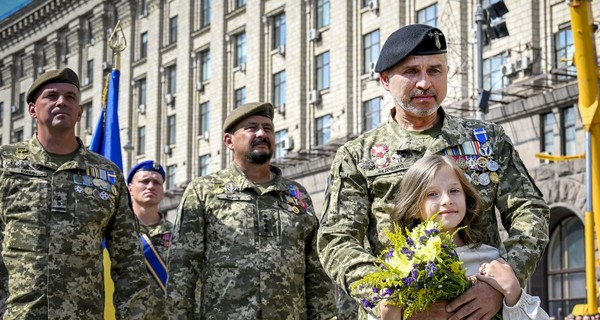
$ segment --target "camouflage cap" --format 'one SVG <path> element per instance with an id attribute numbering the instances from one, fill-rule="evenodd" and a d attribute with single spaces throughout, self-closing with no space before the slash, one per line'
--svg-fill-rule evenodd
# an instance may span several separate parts
<path id="1" fill-rule="evenodd" d="M 79 91 L 80 85 L 79 78 L 76 73 L 72 70 L 68 68 L 64 68 L 60 70 L 51 70 L 44 73 L 37 78 L 33 83 L 29 89 L 26 98 L 27 103 L 34 102 L 38 92 L 44 86 L 51 83 L 68 83 L 72 84 L 76 86 Z"/>
<path id="2" fill-rule="evenodd" d="M 255 115 L 263 116 L 268 118 L 272 120 L 274 115 L 274 108 L 272 104 L 268 102 L 252 102 L 254 103 L 249 103 L 242 106 L 233 110 L 225 120 L 223 124 L 223 131 L 227 132 L 239 122 L 244 119 L 250 116 Z"/>
<path id="3" fill-rule="evenodd" d="M 162 166 L 157 162 L 153 160 L 146 160 L 139 163 L 132 168 L 129 172 L 127 178 L 127 183 L 130 184 L 135 174 L 139 171 L 151 171 L 158 172 L 162 177 L 164 182 L 165 180 L 166 174 Z"/>
<path id="4" fill-rule="evenodd" d="M 403 60 L 410 55 L 430 55 L 444 53 L 448 52 L 445 37 L 441 30 L 431 26 L 419 24 L 412 24 L 403 27 L 392 33 L 388 38 L 384 44 L 375 67 L 375 72 L 379 73 L 388 70 Z"/>

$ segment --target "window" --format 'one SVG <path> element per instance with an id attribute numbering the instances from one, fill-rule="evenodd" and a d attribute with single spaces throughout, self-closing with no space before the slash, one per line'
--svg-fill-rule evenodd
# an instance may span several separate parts
<path id="1" fill-rule="evenodd" d="M 26 75 L 25 72 L 25 67 L 26 61 L 25 63 L 26 57 L 25 53 L 24 55 L 23 53 L 19 58 L 19 77 L 23 77 Z"/>
<path id="2" fill-rule="evenodd" d="M 16 129 L 13 134 L 13 143 L 15 142 L 19 142 L 23 141 L 24 134 L 23 129 L 24 128 L 19 128 L 21 129 Z"/>
<path id="3" fill-rule="evenodd" d="M 584 227 L 581 221 L 573 215 L 563 220 L 554 230 L 550 236 L 550 241 L 546 250 L 548 255 L 547 266 L 548 282 L 548 313 L 551 317 L 555 316 L 561 319 L 571 312 L 575 304 L 584 304 L 586 300 L 585 291 L 581 289 L 585 287 L 585 257 L 583 248 L 584 246 Z"/>
<path id="4" fill-rule="evenodd" d="M 176 175 L 176 165 L 168 165 L 166 169 L 166 179 L 165 184 L 166 190 L 169 190 L 174 188 L 175 187 Z"/>
<path id="5" fill-rule="evenodd" d="M 555 154 L 554 145 L 554 116 L 552 112 L 541 114 L 541 128 L 542 132 L 541 151 L 550 154 Z"/>
<path id="6" fill-rule="evenodd" d="M 503 53 L 484 60 L 483 65 L 483 75 L 484 79 L 483 85 L 485 89 L 491 91 L 490 100 L 496 101 L 500 101 L 502 98 L 502 93 L 498 91 L 503 88 L 508 84 L 508 79 L 503 75 L 502 70 L 502 66 L 507 62 L 508 58 L 507 53 Z"/>
<path id="7" fill-rule="evenodd" d="M 235 62 L 234 67 L 238 67 L 239 66 L 246 63 L 246 34 L 247 33 L 243 32 L 235 36 Z"/>
<path id="8" fill-rule="evenodd" d="M 170 66 L 166 68 L 167 86 L 167 93 L 172 94 L 176 94 L 177 90 L 177 69 L 175 65 L 174 66 Z"/>
<path id="9" fill-rule="evenodd" d="M 146 58 L 148 53 L 148 34 L 147 32 L 143 32 L 140 36 L 140 59 Z"/>
<path id="10" fill-rule="evenodd" d="M 94 40 L 93 25 L 92 21 L 92 17 L 88 17 L 86 23 L 86 43 L 89 44 L 93 44 Z"/>
<path id="11" fill-rule="evenodd" d="M 178 17 L 176 16 L 172 17 L 171 17 L 169 21 L 169 33 L 168 44 L 172 44 L 177 42 L 177 31 Z"/>
<path id="12" fill-rule="evenodd" d="M 329 25 L 330 23 L 330 4 L 329 0 L 317 0 L 316 3 L 316 27 L 317 29 L 322 28 Z"/>
<path id="13" fill-rule="evenodd" d="M 207 175 L 210 173 L 209 170 L 210 162 L 211 158 L 210 154 L 206 154 L 206 155 L 199 156 L 198 163 L 198 175 L 201 176 Z"/>
<path id="14" fill-rule="evenodd" d="M 367 131 L 373 129 L 378 126 L 381 122 L 380 114 L 380 108 L 381 98 L 378 97 L 367 101 L 363 103 L 363 122 L 364 130 Z"/>
<path id="15" fill-rule="evenodd" d="M 423 9 L 417 11 L 417 23 L 422 24 L 431 25 L 429 26 L 437 27 L 437 4 L 433 4 Z"/>
<path id="16" fill-rule="evenodd" d="M 235 90 L 235 102 L 234 109 L 239 107 L 245 104 L 246 102 L 246 88 L 244 87 L 240 88 Z"/>
<path id="17" fill-rule="evenodd" d="M 137 155 L 144 155 L 145 153 L 146 137 L 146 133 L 145 126 L 139 126 L 137 132 L 137 146 L 136 151 L 137 149 Z"/>
<path id="18" fill-rule="evenodd" d="M 286 42 L 286 17 L 284 13 L 273 16 L 273 34 L 272 49 L 276 49 L 281 46 L 285 46 Z"/>
<path id="19" fill-rule="evenodd" d="M 326 115 L 316 119 L 316 134 L 315 145 L 323 145 L 329 143 L 330 139 L 331 129 L 331 115 Z"/>
<path id="20" fill-rule="evenodd" d="M 92 101 L 88 102 L 83 105 L 84 119 L 84 123 L 85 127 L 84 129 L 86 134 L 92 134 L 93 130 L 93 110 Z"/>
<path id="21" fill-rule="evenodd" d="M 273 75 L 273 95 L 272 100 L 275 107 L 278 107 L 284 105 L 286 101 L 286 74 L 285 70 Z"/>
<path id="22" fill-rule="evenodd" d="M 93 83 L 94 67 L 94 61 L 95 60 L 91 59 L 87 61 L 86 71 L 86 75 L 84 81 L 84 85 L 89 85 Z"/>
<path id="23" fill-rule="evenodd" d="M 206 81 L 210 79 L 210 53 L 209 49 L 204 51 L 200 52 L 200 69 L 201 74 L 200 77 L 202 82 Z"/>
<path id="24" fill-rule="evenodd" d="M 146 78 L 142 78 L 137 81 L 138 104 L 139 105 L 144 105 L 146 104 L 147 94 L 147 87 Z"/>
<path id="25" fill-rule="evenodd" d="M 201 104 L 200 103 L 199 112 L 199 135 L 203 135 L 208 134 L 210 127 L 210 102 L 205 102 Z"/>
<path id="26" fill-rule="evenodd" d="M 4 118 L 4 102 L 0 102 L 0 128 L 3 124 Z"/>
<path id="27" fill-rule="evenodd" d="M 561 133 L 561 146 L 564 155 L 576 155 L 576 122 L 575 107 L 571 106 L 562 109 L 562 118 L 561 125 L 562 123 Z"/>
<path id="28" fill-rule="evenodd" d="M 316 57 L 316 72 L 317 90 L 321 90 L 329 88 L 330 84 L 329 81 L 330 71 L 329 56 L 329 52 L 324 52 L 326 53 L 321 54 Z"/>
<path id="29" fill-rule="evenodd" d="M 379 30 L 376 30 L 363 36 L 363 74 L 369 74 L 374 67 L 379 55 L 380 47 L 380 41 Z"/>
<path id="30" fill-rule="evenodd" d="M 167 117 L 167 144 L 170 145 L 175 145 L 176 143 L 176 115 L 171 115 Z"/>
<path id="31" fill-rule="evenodd" d="M 238 9 L 242 7 L 246 6 L 247 2 L 247 0 L 236 0 L 236 9 Z"/>
<path id="32" fill-rule="evenodd" d="M 149 1 L 151 0 L 141 0 L 140 5 L 140 16 L 147 16 L 149 11 Z"/>
<path id="33" fill-rule="evenodd" d="M 26 100 L 25 93 L 20 93 L 19 96 L 19 101 L 15 115 L 21 115 L 23 114 L 25 109 L 26 109 L 27 104 Z"/>
<path id="34" fill-rule="evenodd" d="M 577 75 L 576 68 L 572 63 L 571 59 L 573 58 L 574 54 L 574 42 L 572 34 L 572 30 L 570 29 L 564 29 L 555 34 L 554 39 L 554 57 L 555 59 L 554 64 L 556 68 L 560 68 L 562 69 L 557 76 L 557 80 L 566 80 Z"/>
<path id="35" fill-rule="evenodd" d="M 361 4 L 363 8 L 368 7 L 369 7 L 371 0 L 362 0 L 361 3 Z"/>
<path id="36" fill-rule="evenodd" d="M 211 22 L 211 0 L 201 0 L 201 20 L 200 24 L 201 28 L 209 26 Z"/>
<path id="37" fill-rule="evenodd" d="M 282 158 L 285 156 L 286 152 L 286 148 L 287 130 L 280 130 L 275 133 L 275 152 L 274 157 L 277 159 Z"/>

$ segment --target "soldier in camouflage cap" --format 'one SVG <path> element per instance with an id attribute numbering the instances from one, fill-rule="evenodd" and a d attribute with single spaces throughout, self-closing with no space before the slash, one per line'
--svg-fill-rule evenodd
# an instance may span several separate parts
<path id="1" fill-rule="evenodd" d="M 329 279 L 321 267 L 316 250 L 316 238 L 318 223 L 309 194 L 303 186 L 282 176 L 281 170 L 269 164 L 275 147 L 274 140 L 273 106 L 269 103 L 249 103 L 233 111 L 225 121 L 223 142 L 233 153 L 234 162 L 227 168 L 192 181 L 185 190 L 175 223 L 169 254 L 169 276 L 167 291 L 170 316 L 175 319 L 328 319 L 335 317 L 335 307 Z"/>
<path id="2" fill-rule="evenodd" d="M 160 300 L 155 303 L 164 304 L 165 299 L 166 283 L 168 276 L 168 271 L 166 267 L 166 259 L 171 237 L 172 223 L 166 219 L 166 215 L 159 211 L 159 206 L 164 197 L 164 185 L 166 174 L 163 168 L 158 162 L 151 160 L 146 160 L 138 163 L 130 170 L 126 180 L 131 197 L 133 210 L 136 216 L 140 226 L 142 244 L 146 265 L 157 286 L 161 290 L 157 290 L 153 300 Z M 166 320 L 166 312 L 161 315 Z"/>
<path id="3" fill-rule="evenodd" d="M 129 197 L 123 176 L 115 164 L 101 156 L 87 150 L 75 133 L 75 125 L 81 119 L 82 109 L 80 102 L 78 77 L 71 69 L 47 71 L 32 84 L 27 96 L 29 113 L 37 124 L 37 134 L 29 140 L 0 147 L 0 249 L 0 319 L 104 319 L 103 242 L 106 238 L 106 245 L 111 257 L 111 271 L 115 286 L 114 305 L 119 319 L 152 319 L 156 308 L 146 302 L 151 295 L 149 278 L 145 270 L 134 216 L 129 206 Z"/>
<path id="4" fill-rule="evenodd" d="M 445 112 L 441 105 L 446 95 L 448 71 L 445 36 L 440 29 L 424 25 L 408 25 L 391 34 L 383 46 L 376 67 L 382 85 L 392 96 L 395 104 L 385 124 L 347 143 L 339 149 L 332 164 L 329 183 L 323 205 L 323 216 L 318 238 L 319 255 L 325 269 L 332 279 L 358 302 L 363 298 L 370 298 L 369 292 L 350 292 L 351 286 L 365 275 L 377 271 L 375 255 L 382 251 L 388 242 L 383 230 L 390 227 L 388 214 L 404 173 L 418 159 L 427 154 L 445 154 L 451 156 L 467 173 L 471 182 L 478 190 L 484 202 L 483 219 L 487 227 L 485 243 L 497 247 L 514 270 L 523 286 L 532 274 L 548 241 L 549 209 L 502 127 L 489 122 L 455 117 Z M 412 319 L 490 319 L 502 306 L 502 296 L 489 285 L 479 282 L 449 304 L 439 303 L 429 309 L 429 315 L 415 315 Z M 508 238 L 501 242 L 495 212 L 496 208 L 500 212 L 503 225 L 508 232 Z M 366 318 L 366 312 L 378 314 L 378 307 L 372 310 L 360 309 L 360 318 Z M 370 250 L 365 249 L 364 240 L 366 236 Z"/>

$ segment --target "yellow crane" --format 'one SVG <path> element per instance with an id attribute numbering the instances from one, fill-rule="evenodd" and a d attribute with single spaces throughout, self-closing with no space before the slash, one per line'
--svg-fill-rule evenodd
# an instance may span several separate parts
<path id="1" fill-rule="evenodd" d="M 586 208 L 584 225 L 585 245 L 586 294 L 588 303 L 574 307 L 583 314 L 592 315 L 598 313 L 598 301 L 596 281 L 596 266 L 598 262 L 595 257 L 594 230 L 600 230 L 600 173 L 598 169 L 600 165 L 600 117 L 598 109 L 598 82 L 599 78 L 593 34 L 593 17 L 591 7 L 591 0 L 568 0 L 570 11 L 575 52 L 573 58 L 576 65 L 579 94 L 578 108 L 580 113 L 585 134 L 586 148 L 585 152 L 586 172 Z M 597 237 L 598 243 L 600 249 L 600 237 Z"/>

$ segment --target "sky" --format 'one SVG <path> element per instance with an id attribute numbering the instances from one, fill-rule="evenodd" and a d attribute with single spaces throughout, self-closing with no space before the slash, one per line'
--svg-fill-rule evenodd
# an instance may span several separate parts
<path id="1" fill-rule="evenodd" d="M 8 14 L 14 12 L 12 11 L 23 6 L 32 1 L 33 0 L 0 0 L 0 20 L 1 20 L 8 16 Z"/>

